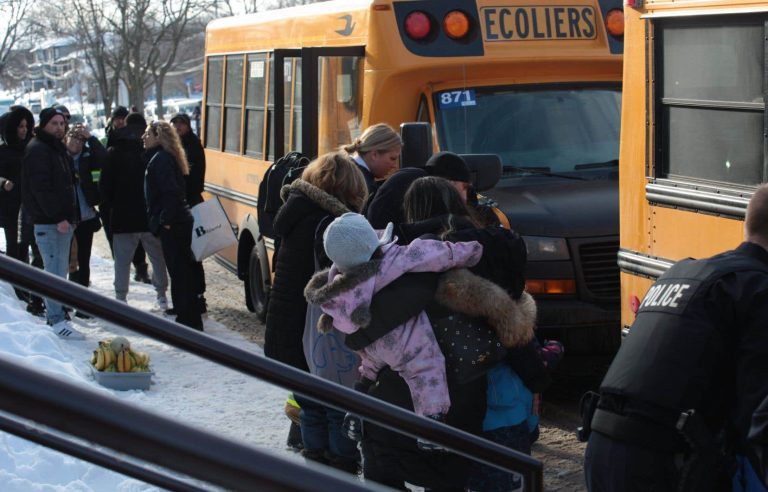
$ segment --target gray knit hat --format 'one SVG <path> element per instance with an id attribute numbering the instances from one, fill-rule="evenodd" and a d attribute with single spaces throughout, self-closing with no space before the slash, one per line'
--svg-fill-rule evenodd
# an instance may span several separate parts
<path id="1" fill-rule="evenodd" d="M 324 247 L 326 254 L 339 270 L 345 271 L 370 260 L 374 252 L 381 246 L 390 242 L 392 238 L 393 225 L 389 223 L 381 238 L 376 233 L 365 217 L 356 213 L 348 212 L 337 218 L 328 226 L 323 235 Z"/>

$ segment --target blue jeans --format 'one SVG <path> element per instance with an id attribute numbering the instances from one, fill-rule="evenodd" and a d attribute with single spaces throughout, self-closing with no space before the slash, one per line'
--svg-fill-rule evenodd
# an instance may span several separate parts
<path id="1" fill-rule="evenodd" d="M 331 457 L 351 462 L 359 462 L 359 454 L 356 443 L 345 436 L 342 431 L 344 412 L 339 411 L 316 403 L 296 395 L 297 400 L 301 407 L 300 417 L 302 437 L 304 448 L 308 452 L 321 452 L 326 451 Z"/>
<path id="2" fill-rule="evenodd" d="M 506 492 L 521 489 L 522 485 L 522 477 L 516 474 L 503 471 L 493 467 L 475 462 L 472 467 L 467 484 L 467 488 L 472 491 L 491 492 Z M 530 435 L 527 422 L 523 420 L 521 424 L 505 427 L 483 432 L 482 437 L 496 443 L 527 454 L 531 455 L 531 446 Z"/>
<path id="3" fill-rule="evenodd" d="M 60 233 L 57 229 L 57 224 L 35 224 L 34 229 L 35 239 L 44 263 L 44 270 L 59 277 L 66 278 L 69 267 L 69 259 L 70 249 L 73 233 L 73 229 L 70 225 L 70 231 L 66 233 Z M 43 298 L 46 306 L 47 320 L 50 326 L 65 320 L 65 314 L 61 304 L 49 298 Z"/>

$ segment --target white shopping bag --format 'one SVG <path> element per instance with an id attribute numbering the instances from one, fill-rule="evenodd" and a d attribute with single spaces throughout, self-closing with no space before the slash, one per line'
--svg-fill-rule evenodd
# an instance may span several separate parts
<path id="1" fill-rule="evenodd" d="M 215 197 L 194 206 L 191 210 L 194 220 L 191 247 L 197 261 L 201 261 L 211 255 L 227 247 L 237 244 L 237 240 L 227 216 L 218 198 Z"/>

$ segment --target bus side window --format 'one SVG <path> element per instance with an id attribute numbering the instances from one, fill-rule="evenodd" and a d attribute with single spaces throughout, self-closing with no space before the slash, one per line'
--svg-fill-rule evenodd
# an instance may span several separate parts
<path id="1" fill-rule="evenodd" d="M 209 57 L 207 69 L 206 102 L 205 124 L 206 128 L 205 137 L 205 147 L 220 150 L 221 146 L 220 138 L 222 102 L 222 84 L 224 63 L 223 57 Z"/>
<path id="2" fill-rule="evenodd" d="M 224 109 L 224 119 L 225 123 L 224 132 L 224 151 L 240 154 L 241 118 L 242 120 L 242 97 L 244 61 L 244 55 L 226 56 L 225 106 Z"/>
<path id="3" fill-rule="evenodd" d="M 693 179 L 752 186 L 765 181 L 768 176 L 768 158 L 764 150 L 764 127 L 765 107 L 763 83 L 767 70 L 760 61 L 765 59 L 764 19 L 757 16 L 732 16 L 718 19 L 671 19 L 660 23 L 659 54 L 660 89 L 656 103 L 659 126 L 658 169 L 663 177 Z"/>
<path id="4" fill-rule="evenodd" d="M 260 159 L 264 158 L 264 135 L 265 113 L 266 95 L 265 91 L 267 72 L 266 54 L 261 53 L 248 55 L 248 65 L 246 74 L 245 129 L 244 134 L 246 155 Z"/>
<path id="5" fill-rule="evenodd" d="M 265 135 L 265 152 L 269 161 L 274 161 L 274 148 L 275 146 L 273 133 L 274 125 L 274 117 L 275 79 L 275 70 L 274 66 L 275 62 L 275 57 L 273 53 L 268 53 L 268 75 L 267 84 L 268 88 L 267 105 L 267 116 L 266 121 L 267 127 L 264 133 Z"/>

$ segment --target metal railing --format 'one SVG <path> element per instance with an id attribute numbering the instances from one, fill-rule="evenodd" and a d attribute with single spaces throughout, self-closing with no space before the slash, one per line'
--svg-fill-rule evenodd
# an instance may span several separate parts
<path id="1" fill-rule="evenodd" d="M 4 256 L 0 256 L 0 278 L 26 290 L 30 290 L 103 319 L 227 367 L 294 391 L 309 398 L 344 411 L 349 411 L 389 429 L 417 438 L 425 438 L 468 458 L 508 471 L 522 474 L 527 490 L 542 491 L 542 463 L 532 457 L 446 425 L 420 417 L 411 412 L 226 343 L 202 333 L 105 297 L 86 288 Z M 57 429 L 66 424 L 45 415 L 53 402 L 31 408 L 17 405 L 14 412 L 5 394 L 24 391 L 3 376 L 0 380 L 0 408 L 36 421 L 45 422 Z M 143 437 L 122 442 L 121 452 L 164 466 L 173 465 L 177 462 L 161 454 L 145 457 L 143 450 L 147 442 L 160 446 L 162 442 L 144 440 L 152 437 L 142 432 Z M 229 479 L 237 475 L 221 469 L 222 476 L 212 470 L 201 477 L 201 467 L 185 470 L 167 466 L 196 478 L 237 490 L 253 488 L 233 485 Z M 259 488 L 264 489 L 267 484 L 277 484 L 276 473 L 298 465 L 282 460 L 281 466 L 275 463 L 263 468 L 253 462 L 247 463 L 264 481 Z M 105 435 L 92 432 L 80 425 L 69 425 L 64 432 L 111 447 Z M 214 447 L 204 446 L 196 451 L 208 454 L 215 464 L 220 453 Z M 249 447 L 229 448 L 234 455 L 240 452 L 247 454 Z M 71 398 L 59 390 L 59 406 Z M 301 489 L 309 490 L 311 480 L 302 479 Z M 75 417 L 78 411 L 87 412 L 85 408 L 71 408 L 71 418 Z M 185 447 L 167 450 L 171 453 L 185 453 Z M 134 420 L 123 428 L 135 429 L 139 427 Z M 221 446 L 235 445 L 219 437 Z M 42 395 L 27 394 L 24 398 L 42 398 Z M 110 422 L 116 432 L 120 427 L 119 422 Z M 334 475 L 326 473 L 323 477 L 329 481 Z M 309 470 L 300 465 L 301 474 Z M 125 405 L 111 400 L 113 406 Z M 281 485 L 290 489 L 292 484 Z M 210 440 L 216 436 L 206 435 Z M 56 382 L 64 387 L 66 383 Z"/>

